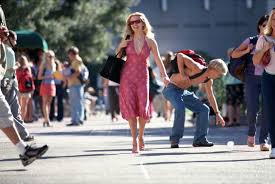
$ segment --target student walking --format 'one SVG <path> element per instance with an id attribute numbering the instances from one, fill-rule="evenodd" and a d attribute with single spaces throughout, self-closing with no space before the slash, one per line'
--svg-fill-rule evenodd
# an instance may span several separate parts
<path id="1" fill-rule="evenodd" d="M 245 72 L 245 79 L 244 83 L 245 87 L 245 95 L 247 111 L 248 131 L 247 144 L 250 148 L 255 146 L 256 120 L 260 107 L 260 98 L 262 98 L 262 94 L 261 90 L 262 86 L 261 83 L 263 71 L 264 70 L 262 65 L 254 65 L 252 59 L 253 55 L 255 51 L 256 44 L 259 37 L 264 34 L 264 30 L 267 24 L 268 15 L 263 15 L 259 20 L 257 24 L 257 30 L 259 35 L 247 38 L 239 47 L 232 52 L 232 57 L 235 58 L 245 57 L 247 64 Z M 269 145 L 267 144 L 268 132 L 268 123 L 266 120 L 264 115 L 262 113 L 260 120 L 260 125 L 261 125 L 259 138 L 260 148 L 261 151 L 269 151 Z"/>
<path id="2" fill-rule="evenodd" d="M 120 106 L 122 117 L 128 121 L 131 130 L 132 138 L 132 153 L 136 153 L 140 150 L 144 150 L 144 131 L 146 122 L 150 119 L 149 98 L 149 82 L 148 61 L 150 52 L 152 52 L 157 65 L 160 71 L 161 77 L 166 86 L 168 84 L 169 80 L 159 54 L 157 43 L 151 30 L 151 26 L 144 14 L 139 12 L 136 12 L 129 15 L 126 21 L 126 26 L 124 35 L 125 39 L 129 34 L 130 38 L 129 40 L 122 40 L 117 49 L 117 53 L 120 53 L 123 48 L 126 48 L 126 52 L 127 58 L 126 63 L 122 71 L 121 76 L 119 98 L 120 102 Z M 138 144 L 137 141 L 137 121 L 139 123 Z"/>
<path id="3" fill-rule="evenodd" d="M 271 151 L 270 158 L 275 159 L 275 115 L 274 111 L 275 107 L 274 99 L 275 89 L 275 53 L 274 49 L 275 39 L 275 10 L 273 9 L 270 14 L 266 25 L 264 31 L 264 35 L 261 35 L 258 40 L 256 46 L 256 51 L 253 57 L 253 63 L 258 66 L 259 64 L 264 66 L 264 72 L 262 78 L 262 83 L 263 103 L 263 115 L 269 126 L 269 131 L 271 143 Z M 266 52 L 269 52 L 266 54 L 270 54 L 270 58 L 267 62 L 263 62 L 264 60 L 263 58 Z"/>

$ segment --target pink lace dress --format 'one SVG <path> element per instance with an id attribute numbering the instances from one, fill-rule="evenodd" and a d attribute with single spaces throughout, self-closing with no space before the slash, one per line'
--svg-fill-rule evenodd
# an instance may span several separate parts
<path id="1" fill-rule="evenodd" d="M 121 74 L 119 100 L 120 104 L 120 108 L 123 118 L 127 120 L 130 118 L 140 117 L 146 119 L 146 120 L 150 118 L 149 99 L 149 81 L 148 64 L 147 64 L 150 53 L 150 49 L 148 45 L 146 40 L 144 40 L 143 48 L 140 53 L 136 53 L 133 40 L 129 42 L 126 50 L 127 58 L 126 62 Z"/>

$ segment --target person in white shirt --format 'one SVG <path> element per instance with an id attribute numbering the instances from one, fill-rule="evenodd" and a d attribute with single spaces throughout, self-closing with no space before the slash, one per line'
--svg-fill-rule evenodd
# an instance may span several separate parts
<path id="1" fill-rule="evenodd" d="M 264 66 L 264 72 L 262 78 L 262 83 L 263 105 L 263 114 L 266 120 L 269 125 L 269 132 L 271 141 L 271 145 L 272 149 L 271 151 L 270 158 L 275 159 L 275 112 L 274 114 L 275 105 L 274 100 L 275 102 L 275 45 L 274 47 L 275 39 L 275 9 L 273 9 L 270 14 L 267 24 L 264 31 L 264 35 L 260 36 L 257 42 L 256 47 L 256 51 L 253 57 L 253 62 L 256 66 L 260 64 Z M 263 59 L 266 52 L 270 55 L 270 59 L 268 59 L 269 63 L 264 61 Z"/>

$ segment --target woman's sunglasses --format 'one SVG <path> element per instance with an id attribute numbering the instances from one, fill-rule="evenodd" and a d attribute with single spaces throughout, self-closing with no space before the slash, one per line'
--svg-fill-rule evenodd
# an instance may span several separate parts
<path id="1" fill-rule="evenodd" d="M 141 23 L 143 21 L 141 19 L 137 19 L 139 20 L 129 21 L 129 25 L 131 26 L 132 25 Z"/>
<path id="2" fill-rule="evenodd" d="M 47 58 L 54 58 L 54 56 L 52 55 L 47 55 Z"/>

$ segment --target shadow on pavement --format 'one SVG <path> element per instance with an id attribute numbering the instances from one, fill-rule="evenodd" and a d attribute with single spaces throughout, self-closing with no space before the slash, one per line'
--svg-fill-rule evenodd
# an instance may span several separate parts
<path id="1" fill-rule="evenodd" d="M 39 159 L 52 159 L 67 158 L 73 158 L 88 157 L 103 156 L 109 156 L 118 155 L 116 154 L 81 154 L 77 155 L 72 155 L 56 156 L 45 156 Z"/>
<path id="2" fill-rule="evenodd" d="M 202 155 L 207 154 L 205 155 L 218 154 L 223 154 L 225 153 L 229 154 L 238 153 L 253 152 L 253 151 L 237 150 L 233 150 L 235 151 L 216 151 L 210 152 L 212 151 L 204 152 L 172 152 L 162 153 L 164 152 L 160 153 L 142 153 L 141 156 L 160 156 L 177 155 Z"/>
<path id="3" fill-rule="evenodd" d="M 41 158 L 38 159 L 52 159 L 67 158 L 73 158 L 88 157 L 103 156 L 107 156 L 118 155 L 116 154 L 81 154 L 77 155 L 72 155 L 56 156 L 44 156 Z M 0 160 L 0 162 L 6 162 L 15 161 L 19 161 L 19 158 L 12 158 L 8 159 L 4 159 Z"/>
<path id="4" fill-rule="evenodd" d="M 0 170 L 0 172 L 20 172 L 29 171 L 26 169 L 11 169 L 7 170 Z"/>
<path id="5" fill-rule="evenodd" d="M 103 149 L 105 150 L 101 149 L 96 149 L 94 150 L 84 150 L 84 152 L 130 152 L 133 150 L 129 149 Z M 150 148 L 145 148 L 145 151 L 151 151 L 165 149 L 169 150 L 172 148 L 168 147 L 159 147 L 157 148 L 154 147 Z M 191 146 L 184 146 L 186 147 L 181 147 L 184 148 L 194 148 Z"/>
<path id="6" fill-rule="evenodd" d="M 261 158 L 257 159 L 245 159 L 229 160 L 210 160 L 206 161 L 204 160 L 198 161 L 200 160 L 190 161 L 183 161 L 175 162 L 177 161 L 173 162 L 159 162 L 143 163 L 142 165 L 158 165 L 175 164 L 180 164 L 197 163 L 222 163 L 239 162 L 250 162 L 254 161 L 269 160 L 269 158 Z M 139 165 L 141 164 L 133 164 L 135 165 Z"/>
<path id="7" fill-rule="evenodd" d="M 83 152 L 111 152 L 115 151 L 120 152 L 120 151 L 122 152 L 126 151 L 129 152 L 132 150 L 130 149 L 103 149 L 105 150 L 102 149 L 100 150 L 86 150 Z"/>
<path id="8" fill-rule="evenodd" d="M 247 133 L 247 127 L 243 126 L 244 127 L 225 128 L 215 127 L 211 127 L 208 135 L 209 141 L 213 141 L 217 145 L 226 145 L 228 141 L 234 141 L 235 145 L 246 145 Z M 68 130 L 68 131 L 47 132 L 43 132 L 33 133 L 34 134 L 44 136 L 109 136 L 113 136 L 130 137 L 130 130 L 126 128 L 124 129 L 99 130 L 92 130 L 72 131 Z M 166 137 L 166 140 L 152 140 L 146 141 L 146 138 L 145 138 L 145 142 L 149 144 L 169 144 L 169 137 L 171 128 L 167 127 L 168 128 L 147 128 L 145 132 L 145 137 L 162 137 Z M 192 144 L 195 128 L 191 127 L 186 127 L 184 133 L 184 138 L 180 141 L 184 144 Z"/>

